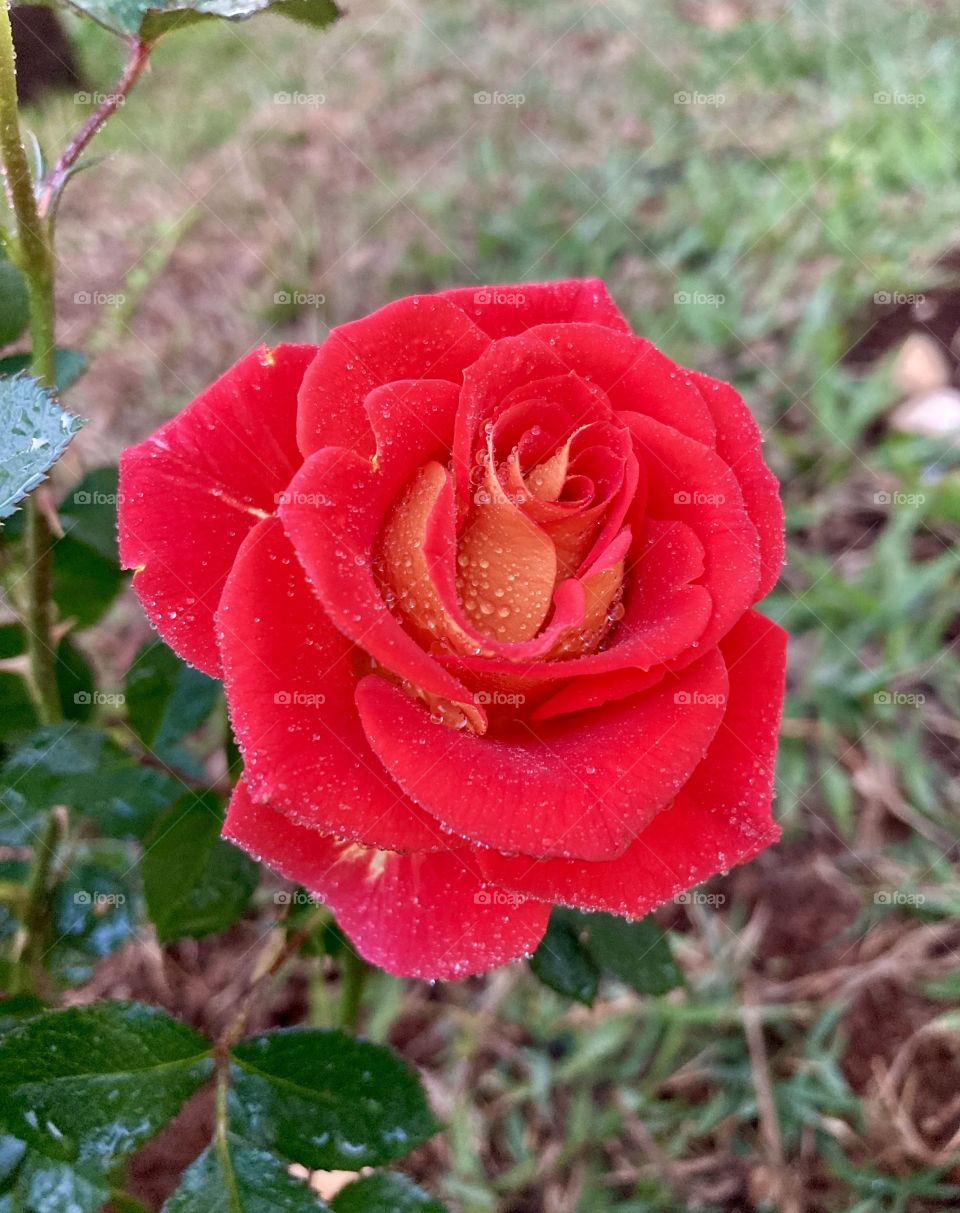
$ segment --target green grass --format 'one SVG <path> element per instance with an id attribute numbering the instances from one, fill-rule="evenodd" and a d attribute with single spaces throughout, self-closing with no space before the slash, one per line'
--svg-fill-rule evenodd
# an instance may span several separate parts
<path id="1" fill-rule="evenodd" d="M 106 249 L 108 278 L 136 284 L 136 301 L 115 323 L 120 339 L 82 389 L 81 405 L 115 411 L 139 399 L 123 424 L 138 438 L 260 336 L 312 336 L 397 294 L 451 283 L 603 275 L 636 326 L 677 360 L 735 381 L 767 430 L 769 459 L 783 482 L 791 544 L 787 572 L 765 608 L 795 636 L 776 808 L 788 839 L 749 874 L 730 879 L 723 909 L 670 920 L 691 983 L 684 997 L 643 1003 L 619 993 L 588 1016 L 523 978 L 514 980 L 492 1025 L 471 1010 L 474 987 L 445 995 L 460 1017 L 433 1060 L 439 1084 L 459 1091 L 443 1158 L 424 1164 L 433 1186 L 466 1213 L 568 1209 L 573 1213 L 806 1209 L 845 1213 L 914 1213 L 960 1207 L 959 1160 L 923 1156 L 893 1129 L 875 1090 L 853 1082 L 849 1051 L 869 1047 L 849 1026 L 854 1003 L 882 984 L 894 1037 L 907 1003 L 923 1019 L 956 1005 L 960 990 L 943 982 L 956 949 L 960 666 L 956 645 L 960 581 L 960 447 L 889 432 L 883 418 L 897 400 L 885 362 L 857 373 L 844 361 L 877 292 L 922 291 L 948 277 L 936 264 L 960 231 L 960 15 L 950 5 L 830 0 L 762 4 L 724 29 L 705 28 L 656 3 L 404 2 L 359 11 L 318 42 L 280 21 L 203 29 L 161 47 L 152 75 L 103 140 L 115 159 L 71 187 L 60 226 L 67 246 L 121 187 L 135 217 L 169 188 L 176 213 L 193 216 L 153 260 Z M 775 897 L 783 873 L 800 880 L 799 901 L 818 897 L 812 873 L 846 897 L 850 910 L 835 939 L 796 937 L 787 957 L 765 944 L 769 924 L 800 909 Z M 743 1007 L 759 1001 L 779 1156 L 757 1099 L 758 1056 L 749 1049 Z M 119 62 L 101 33 L 85 31 L 80 49 L 91 76 L 106 88 Z M 270 301 L 278 287 L 325 293 L 320 310 L 277 314 Z M 70 98 L 35 116 L 40 135 L 51 141 L 77 117 Z M 231 240 L 257 249 L 242 279 L 209 250 Z M 772 1196 L 777 1157 L 797 1176 L 802 1205 Z M 521 106 L 474 106 L 479 90 L 524 94 Z M 282 91 L 325 94 L 323 106 L 277 106 Z M 678 104 L 676 94 L 723 96 L 721 103 Z M 877 959 L 899 947 L 889 972 Z"/>

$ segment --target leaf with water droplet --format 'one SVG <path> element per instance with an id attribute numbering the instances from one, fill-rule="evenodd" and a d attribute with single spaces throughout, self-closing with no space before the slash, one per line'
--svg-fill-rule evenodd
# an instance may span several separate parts
<path id="1" fill-rule="evenodd" d="M 60 457 L 82 424 L 81 419 L 63 410 L 52 395 L 35 380 L 23 374 L 0 378 L 0 518 L 8 517 L 15 509 L 18 502 L 43 481 L 50 468 Z"/>

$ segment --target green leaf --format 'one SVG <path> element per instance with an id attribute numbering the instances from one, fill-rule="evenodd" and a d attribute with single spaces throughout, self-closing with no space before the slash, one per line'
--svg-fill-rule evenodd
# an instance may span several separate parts
<path id="1" fill-rule="evenodd" d="M 110 607 L 124 583 L 124 574 L 119 567 L 117 545 L 117 468 L 104 467 L 87 474 L 74 488 L 60 505 L 60 516 L 65 534 L 53 546 L 53 595 L 62 618 L 75 620 L 80 629 L 86 628 L 97 622 Z"/>
<path id="2" fill-rule="evenodd" d="M 85 655 L 69 636 L 64 636 L 57 649 L 56 681 L 64 718 L 71 720 L 86 721 L 92 716 L 94 708 L 95 686 L 92 669 Z"/>
<path id="3" fill-rule="evenodd" d="M 560 917 L 574 929 L 600 969 L 624 982 L 642 994 L 660 995 L 683 984 L 683 976 L 673 958 L 667 937 L 650 917 L 637 921 L 631 921 L 604 913 L 584 913 L 565 910 Z"/>
<path id="4" fill-rule="evenodd" d="M 387 1048 L 351 1038 L 340 1031 L 288 1030 L 270 1033 L 241 1042 L 233 1051 L 231 1121 L 242 1137 L 311 1168 L 356 1170 L 369 1165 L 381 1165 L 405 1154 L 435 1133 L 439 1127 L 431 1112 L 417 1075 Z"/>
<path id="5" fill-rule="evenodd" d="M 0 1035 L 0 1126 L 49 1160 L 106 1170 L 114 1160 L 131 1153 L 169 1121 L 211 1072 L 210 1045 L 193 1031 L 157 1009 L 138 1004 L 104 1003 L 43 1013 Z"/>
<path id="6" fill-rule="evenodd" d="M 130 869 L 130 857 L 125 844 L 96 841 L 83 844 L 84 857 L 79 860 L 72 859 L 68 873 L 51 895 L 52 940 L 46 956 L 46 965 L 56 979 L 70 985 L 78 985 L 90 980 L 96 960 L 113 953 L 131 938 L 137 923 L 133 891 L 127 876 Z"/>
<path id="7" fill-rule="evenodd" d="M 138 766 L 102 732 L 76 723 L 43 727 L 17 748 L 0 768 L 0 846 L 30 845 L 38 819 L 53 805 L 67 805 L 91 818 L 103 836 L 143 838 L 159 817 L 182 793 L 182 785 L 162 772 Z"/>
<path id="8" fill-rule="evenodd" d="M 212 18 L 243 20 L 265 11 L 275 11 L 318 28 L 328 25 L 341 14 L 333 0 L 280 0 L 279 4 L 267 0 L 68 0 L 70 5 L 120 36 L 136 36 L 152 42 L 165 33 Z"/>
<path id="9" fill-rule="evenodd" d="M 197 937 L 223 930 L 238 918 L 248 904 L 258 880 L 258 866 L 238 849 L 220 838 L 223 816 L 219 801 L 211 793 L 199 797 L 191 794 L 175 804 L 157 823 L 143 856 L 142 872 L 148 909 L 161 943 L 185 936 Z"/>
<path id="10" fill-rule="evenodd" d="M 549 921 L 547 931 L 529 963 L 532 970 L 541 982 L 563 995 L 588 1005 L 592 1004 L 598 989 L 599 973 L 596 963 L 580 941 L 574 928 L 559 912 L 554 911 Z"/>
<path id="11" fill-rule="evenodd" d="M 41 723 L 23 675 L 13 671 L 0 671 L 0 737 L 5 739 L 17 734 L 27 733 Z M 0 799 L 0 824 L 3 819 L 2 797 Z"/>
<path id="12" fill-rule="evenodd" d="M 72 438 L 82 425 L 81 419 L 63 410 L 51 395 L 35 380 L 21 374 L 13 377 L 0 379 L 0 518 L 8 517 L 14 510 L 17 503 L 43 480 L 50 467 L 63 453 Z"/>
<path id="13" fill-rule="evenodd" d="M 109 1195 L 108 1186 L 95 1169 L 79 1168 L 68 1163 L 53 1161 L 32 1149 L 28 1149 L 12 1186 L 10 1212 L 51 1213 L 99 1213 Z"/>
<path id="14" fill-rule="evenodd" d="M 129 724 L 146 745 L 162 748 L 174 743 L 195 730 L 208 718 L 219 700 L 220 692 L 219 682 L 186 665 L 163 642 L 151 641 L 136 656 L 127 675 L 125 692 Z"/>
<path id="15" fill-rule="evenodd" d="M 31 994 L 19 994 L 0 1000 L 0 1032 L 5 1031 L 27 1018 L 34 1016 L 45 1009 L 45 1004 L 38 998 Z M 0 1150 L 0 1178 L 3 1174 L 2 1157 L 2 1150 Z"/>
<path id="16" fill-rule="evenodd" d="M 85 373 L 89 365 L 89 359 L 79 351 L 58 347 L 55 351 L 55 380 L 58 394 L 62 395 Z M 11 376 L 21 372 L 29 372 L 32 363 L 31 354 L 10 354 L 0 360 L 0 376 Z"/>
<path id="17" fill-rule="evenodd" d="M 163 1206 L 163 1213 L 318 1213 L 327 1208 L 307 1186 L 290 1175 L 285 1164 L 273 1154 L 253 1146 L 231 1133 L 226 1133 L 199 1156 L 184 1172 L 179 1186 Z"/>
<path id="18" fill-rule="evenodd" d="M 9 261 L 0 257 L 0 346 L 6 345 L 16 340 L 25 330 L 29 322 L 29 298 L 26 280 L 20 270 Z"/>
<path id="19" fill-rule="evenodd" d="M 105 466 L 87 473 L 60 504 L 59 515 L 65 534 L 114 564 L 118 563 L 117 523 L 118 485 L 118 469 L 114 466 Z"/>
<path id="20" fill-rule="evenodd" d="M 443 1205 L 426 1194 L 405 1175 L 393 1172 L 381 1172 L 366 1176 L 344 1187 L 332 1203 L 333 1213 L 448 1213 Z"/>

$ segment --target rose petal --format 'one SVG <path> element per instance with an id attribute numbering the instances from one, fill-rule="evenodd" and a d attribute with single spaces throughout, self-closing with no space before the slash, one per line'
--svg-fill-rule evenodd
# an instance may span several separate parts
<path id="1" fill-rule="evenodd" d="M 458 306 L 438 295 L 409 297 L 395 301 L 367 316 L 332 329 L 303 382 L 297 424 L 297 439 L 304 458 L 326 446 L 343 446 L 365 455 L 373 454 L 373 441 L 362 402 L 374 388 L 396 380 L 435 379 L 460 383 L 463 370 L 477 359 L 490 342 Z"/>
<path id="2" fill-rule="evenodd" d="M 223 835 L 311 892 L 333 909 L 339 923 L 365 960 L 397 976 L 449 981 L 482 972 L 534 951 L 546 928 L 550 908 L 536 901 L 504 894 L 480 878 L 476 850 L 469 847 L 404 855 L 361 847 L 301 828 L 266 806 L 254 804 L 241 781 L 233 793 Z"/>
<path id="3" fill-rule="evenodd" d="M 784 559 L 784 513 L 777 479 L 765 464 L 762 452 L 762 433 L 746 404 L 730 384 L 691 371 L 691 377 L 698 386 L 713 414 L 717 428 L 716 449 L 738 479 L 747 511 L 757 530 L 760 540 L 762 571 L 755 602 L 765 596 L 776 585 Z"/>
<path id="4" fill-rule="evenodd" d="M 442 292 L 439 297 L 447 299 L 463 309 L 486 334 L 495 339 L 518 334 L 535 325 L 547 322 L 583 321 L 605 326 L 610 329 L 629 332 L 629 325 L 609 294 L 604 283 L 598 279 L 572 279 L 541 283 L 456 288 Z"/>
<path id="5" fill-rule="evenodd" d="M 300 461 L 295 440 L 296 396 L 305 371 L 317 352 L 315 345 L 284 345 L 252 351 L 145 441 L 121 455 L 118 516 L 121 564 L 136 570 L 133 583 L 148 618 L 164 639 L 185 660 L 216 678 L 221 674 L 212 621 L 226 577 L 242 540 L 259 521 L 275 511 L 277 494 L 286 486 Z"/>
<path id="6" fill-rule="evenodd" d="M 380 534 L 394 499 L 420 466 L 444 455 L 444 419 L 451 418 L 457 388 L 439 381 L 423 381 L 416 385 L 421 407 L 395 411 L 380 421 L 394 425 L 390 441 L 383 441 L 377 464 L 343 448 L 325 448 L 307 459 L 282 498 L 279 513 L 311 583 L 335 626 L 398 677 L 406 679 L 428 694 L 459 701 L 470 698 L 464 687 L 437 663 L 400 624 L 387 607 L 374 571 L 374 558 Z"/>
<path id="7" fill-rule="evenodd" d="M 395 687 L 375 675 L 364 679 L 356 690 L 362 723 L 374 751 L 404 790 L 457 833 L 490 847 L 536 855 L 559 855 L 593 859 L 610 858 L 675 795 L 702 758 L 723 716 L 727 673 L 716 650 L 666 684 L 630 700 L 598 709 L 585 718 L 545 722 L 534 727 L 519 723 L 510 738 L 472 735 L 432 723 L 429 714 Z"/>
<path id="8" fill-rule="evenodd" d="M 375 845 L 422 849 L 447 845 L 436 822 L 404 795 L 369 748 L 352 700 L 358 679 L 350 643 L 330 624 L 309 586 L 279 520 L 270 519 L 260 523 L 242 545 L 224 590 L 217 618 L 227 695 L 234 731 L 246 762 L 246 777 L 255 799 L 270 801 L 301 825 Z"/>
<path id="9" fill-rule="evenodd" d="M 781 832 L 770 815 L 777 737 L 783 698 L 786 635 L 776 624 L 751 611 L 727 635 L 720 646 L 730 673 L 729 702 L 724 720 L 703 761 L 673 804 L 655 817 L 622 855 L 608 863 L 526 859 L 483 852 L 481 862 L 490 879 L 513 891 L 589 910 L 603 910 L 639 918 L 657 905 L 713 875 L 749 859 L 776 840 Z"/>

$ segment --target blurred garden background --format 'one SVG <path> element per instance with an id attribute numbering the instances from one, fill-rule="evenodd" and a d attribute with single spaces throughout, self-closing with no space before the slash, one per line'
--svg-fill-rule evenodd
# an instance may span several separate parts
<path id="1" fill-rule="evenodd" d="M 776 806 L 785 840 L 755 862 L 658 911 L 687 984 L 658 998 L 607 981 L 590 1006 L 553 994 L 522 966 L 437 988 L 376 975 L 366 993 L 364 1029 L 419 1066 L 446 1131 L 412 1155 L 404 1167 L 457 1213 L 747 1213 L 913 1213 L 960 1209 L 960 645 L 960 10 L 949 0 L 475 0 L 354 0 L 332 30 L 316 36 L 278 18 L 205 25 L 160 43 L 145 81 L 120 110 L 95 149 L 109 160 L 73 181 L 58 215 L 60 342 L 97 356 L 66 400 L 89 423 L 54 474 L 61 491 L 148 434 L 255 343 L 311 340 L 399 295 L 449 286 L 600 275 L 636 328 L 678 361 L 735 383 L 758 417 L 788 506 L 789 562 L 765 609 L 793 634 Z M 216 1030 L 229 1010 L 236 974 L 276 912 L 268 886 L 241 922 L 215 941 L 185 941 L 163 951 L 144 927 L 87 971 L 70 998 L 134 997 L 164 1005 L 197 1026 Z M 116 42 L 94 24 L 66 21 L 80 81 L 31 105 L 26 119 L 44 145 L 59 146 L 123 67 Z M 134 1164 L 142 1200 L 156 1208 L 207 1132 L 204 1107 L 192 1108 Z M 129 592 L 77 643 L 115 686 L 151 633 Z M 302 972 L 285 984 L 268 1014 L 274 1024 L 322 1016 L 323 982 Z"/>

